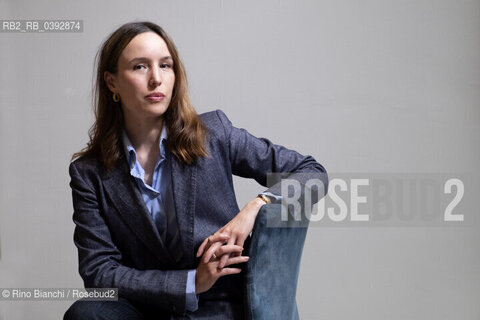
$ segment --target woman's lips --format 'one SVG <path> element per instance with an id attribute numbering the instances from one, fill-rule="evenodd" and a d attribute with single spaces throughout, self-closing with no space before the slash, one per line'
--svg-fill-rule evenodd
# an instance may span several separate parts
<path id="1" fill-rule="evenodd" d="M 160 101 L 164 99 L 166 97 L 162 96 L 148 96 L 146 97 L 148 100 L 155 101 Z"/>
<path id="2" fill-rule="evenodd" d="M 162 93 L 153 93 L 151 94 L 146 96 L 147 99 L 153 101 L 160 101 L 164 99 L 165 97 L 166 96 Z"/>

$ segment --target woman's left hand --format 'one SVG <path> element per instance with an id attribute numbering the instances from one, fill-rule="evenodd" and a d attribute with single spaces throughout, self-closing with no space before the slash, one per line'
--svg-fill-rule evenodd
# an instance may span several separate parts
<path id="1" fill-rule="evenodd" d="M 253 228 L 255 220 L 260 209 L 266 202 L 259 197 L 256 197 L 244 206 L 242 210 L 228 223 L 214 234 L 205 239 L 198 249 L 196 257 L 200 257 L 205 252 L 203 256 L 204 263 L 208 262 L 219 247 L 225 244 L 232 245 L 237 245 L 243 247 L 244 242 L 251 232 Z M 228 259 L 229 255 L 223 255 L 220 260 L 218 267 L 223 268 Z"/>

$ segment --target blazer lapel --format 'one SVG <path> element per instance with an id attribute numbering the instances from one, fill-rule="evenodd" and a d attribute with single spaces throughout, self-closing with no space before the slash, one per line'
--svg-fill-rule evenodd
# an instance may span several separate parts
<path id="1" fill-rule="evenodd" d="M 195 165 L 187 165 L 179 163 L 178 159 L 166 148 L 166 155 L 170 157 L 171 165 L 171 172 L 172 190 L 177 221 L 177 224 L 179 228 L 182 247 L 184 250 L 182 261 L 187 263 L 195 260 L 194 245 L 193 241 L 194 227 L 196 183 L 196 172 L 197 170 Z"/>
<path id="2" fill-rule="evenodd" d="M 165 245 L 161 239 L 156 227 L 150 214 L 144 203 L 143 199 L 139 190 L 128 170 L 128 166 L 125 158 L 121 156 L 113 170 L 104 172 L 103 178 L 103 184 L 115 207 L 125 222 L 131 229 L 134 234 L 151 250 L 152 254 L 156 257 L 165 265 L 165 257 L 173 262 L 173 258 L 167 250 Z"/>

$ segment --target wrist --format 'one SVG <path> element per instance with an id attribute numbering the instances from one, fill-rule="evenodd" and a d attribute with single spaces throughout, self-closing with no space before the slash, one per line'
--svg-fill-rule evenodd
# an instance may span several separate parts
<path id="1" fill-rule="evenodd" d="M 265 199 L 264 201 L 261 197 L 257 196 L 248 203 L 245 206 L 239 213 L 239 215 L 256 217 L 261 207 L 266 204 Z"/>
<path id="2" fill-rule="evenodd" d="M 260 196 L 257 196 L 253 201 L 255 205 L 256 208 L 260 209 L 263 205 L 268 204 L 268 203 L 265 199 Z"/>

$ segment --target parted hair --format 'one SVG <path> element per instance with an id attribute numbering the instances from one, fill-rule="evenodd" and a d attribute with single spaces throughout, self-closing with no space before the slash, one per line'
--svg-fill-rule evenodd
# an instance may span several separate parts
<path id="1" fill-rule="evenodd" d="M 118 102 L 113 102 L 112 93 L 104 80 L 105 70 L 115 75 L 118 71 L 118 60 L 123 50 L 134 37 L 145 32 L 156 32 L 165 42 L 173 60 L 173 68 L 175 75 L 175 81 L 171 101 L 163 116 L 168 131 L 167 144 L 172 153 L 181 163 L 192 164 L 196 159 L 207 155 L 205 143 L 206 128 L 194 108 L 188 96 L 188 83 L 185 69 L 174 43 L 165 31 L 159 26 L 151 22 L 129 22 L 121 26 L 110 35 L 101 47 L 96 56 L 96 79 L 93 91 L 93 102 L 95 117 L 95 121 L 89 131 L 89 141 L 86 147 L 72 156 L 72 160 L 82 157 L 94 157 L 100 160 L 106 168 L 111 169 L 123 151 L 122 138 L 121 138 L 124 119 L 123 111 Z"/>

